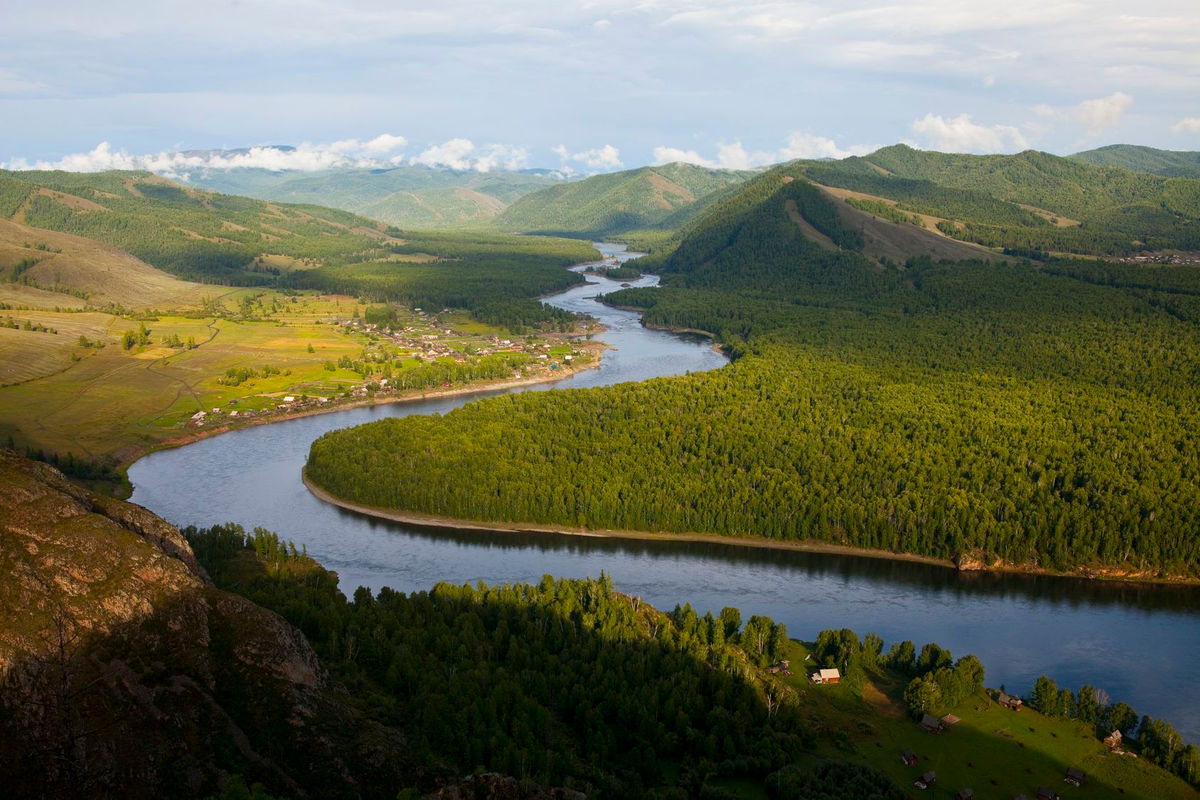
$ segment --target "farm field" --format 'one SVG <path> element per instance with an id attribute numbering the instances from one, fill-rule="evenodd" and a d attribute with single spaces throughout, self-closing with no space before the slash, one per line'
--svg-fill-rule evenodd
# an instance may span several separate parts
<path id="1" fill-rule="evenodd" d="M 131 318 L 96 311 L 72 312 L 31 309 L 0 312 L 0 321 L 13 326 L 0 328 L 0 406 L 7 410 L 0 426 L 0 440 L 36 450 L 106 463 L 123 463 L 164 442 L 264 416 L 318 410 L 320 406 L 385 397 L 389 383 L 403 393 L 425 391 L 433 380 L 442 389 L 471 380 L 466 367 L 504 357 L 504 378 L 547 370 L 549 362 L 575 350 L 558 336 L 530 335 L 502 349 L 496 345 L 511 333 L 475 320 L 462 310 L 433 314 L 389 307 L 395 325 L 406 331 L 408 344 L 355 318 L 367 309 L 354 298 L 345 295 L 291 294 L 239 288 L 207 303 L 207 314 L 175 312 Z M 440 364 L 452 372 L 430 374 Z M 546 358 L 524 354 L 535 349 Z"/>

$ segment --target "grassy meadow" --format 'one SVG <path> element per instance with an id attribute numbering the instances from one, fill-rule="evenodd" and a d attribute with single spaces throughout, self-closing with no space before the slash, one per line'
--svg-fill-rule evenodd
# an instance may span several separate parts
<path id="1" fill-rule="evenodd" d="M 1019 711 L 1008 710 L 982 692 L 952 707 L 936 709 L 938 714 L 952 713 L 961 720 L 938 735 L 926 732 L 906 714 L 902 696 L 906 682 L 888 669 L 868 670 L 861 684 L 812 685 L 804 665 L 810 650 L 803 644 L 792 640 L 790 657 L 794 675 L 780 679 L 797 692 L 801 705 L 820 741 L 819 756 L 863 762 L 883 772 L 915 798 L 951 798 L 962 788 L 973 788 L 976 798 L 1011 798 L 1021 793 L 1033 799 L 1039 786 L 1049 787 L 1066 800 L 1077 798 L 1093 800 L 1195 798 L 1199 794 L 1182 780 L 1144 760 L 1110 753 L 1087 725 L 1071 719 L 1050 718 L 1026 706 Z M 1087 779 L 1082 787 L 1074 787 L 1063 780 L 1067 766 L 1085 771 Z M 938 784 L 922 792 L 912 783 L 928 769 L 936 772 Z M 919 759 L 916 766 L 904 765 L 899 754 L 911 748 Z M 1013 692 L 1023 695 L 1028 687 L 1008 687 Z M 738 786 L 739 792 L 749 798 L 757 795 Z"/>

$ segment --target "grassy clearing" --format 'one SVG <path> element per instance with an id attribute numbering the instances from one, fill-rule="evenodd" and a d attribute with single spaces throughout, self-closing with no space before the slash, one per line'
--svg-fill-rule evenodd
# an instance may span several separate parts
<path id="1" fill-rule="evenodd" d="M 23 271 L 22 277 L 35 287 L 51 292 L 60 299 L 54 305 L 76 305 L 83 297 L 94 307 L 116 304 L 131 308 L 168 305 L 176 307 L 199 306 L 202 297 L 219 293 L 219 287 L 204 286 L 175 278 L 115 247 L 74 235 L 31 227 L 15 221 L 0 219 L 0 274 L 27 259 L 36 260 L 34 264 Z M 20 299 L 4 300 L 16 305 Z"/>
<path id="2" fill-rule="evenodd" d="M 887 673 L 872 674 L 859 690 L 849 684 L 814 686 L 808 681 L 803 666 L 786 680 L 799 694 L 822 741 L 821 754 L 831 758 L 865 763 L 884 772 L 915 798 L 949 798 L 962 788 L 973 788 L 976 798 L 1011 798 L 1020 793 L 1032 798 L 1039 786 L 1048 786 L 1067 800 L 1084 797 L 1093 800 L 1195 798 L 1200 795 L 1181 780 L 1143 760 L 1111 754 L 1088 727 L 1071 719 L 1052 719 L 1028 708 L 1015 712 L 1004 708 L 982 693 L 940 713 L 952 713 L 961 719 L 940 735 L 925 732 L 905 714 L 901 698 L 904 681 Z M 1082 789 L 1066 784 L 1062 778 L 1068 766 L 1083 770 L 1088 776 Z M 937 785 L 922 792 L 912 784 L 927 769 L 937 772 Z M 808 650 L 799 643 L 793 643 L 792 664 L 803 664 Z M 899 755 L 910 747 L 920 759 L 915 767 L 903 764 Z"/>
<path id="3" fill-rule="evenodd" d="M 379 332 L 343 325 L 365 311 L 355 298 L 336 295 L 288 295 L 256 289 L 228 290 L 219 304 L 208 307 L 219 314 L 202 317 L 162 313 L 137 319 L 98 312 L 2 311 L 0 317 L 58 329 L 58 333 L 0 328 L 0 407 L 0 443 L 11 437 L 15 445 L 107 462 L 123 462 L 162 442 L 268 414 L 282 414 L 321 404 L 372 397 L 363 374 L 363 364 L 392 364 L 398 375 L 436 363 L 463 364 L 477 353 L 487 354 L 506 331 L 474 320 L 465 312 L 433 314 L 399 310 L 396 317 L 416 346 L 406 348 Z M 559 358 L 572 352 L 572 346 L 538 336 L 512 344 Z M 234 309 L 248 309 L 269 319 L 238 319 Z M 127 331 L 141 340 L 127 348 L 123 338 Z M 549 362 L 533 362 L 529 369 L 548 369 Z M 192 419 L 200 410 L 206 412 L 203 422 Z"/>

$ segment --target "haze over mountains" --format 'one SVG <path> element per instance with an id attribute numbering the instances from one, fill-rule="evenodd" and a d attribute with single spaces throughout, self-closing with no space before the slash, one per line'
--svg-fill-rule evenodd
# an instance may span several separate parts
<path id="1" fill-rule="evenodd" d="M 182 176 L 186 183 L 219 192 L 282 202 L 318 204 L 349 211 L 404 228 L 492 227 L 503 230 L 594 236 L 678 227 L 720 192 L 755 174 L 755 170 L 724 170 L 683 162 L 578 177 L 547 169 L 506 170 L 452 169 L 400 163 L 341 167 L 314 171 L 256 168 L 203 168 Z M 1084 199 L 1093 213 L 1090 193 L 1099 187 L 1104 208 L 1122 208 L 1140 224 L 1148 213 L 1155 228 L 1170 225 L 1174 208 L 1158 214 L 1155 192 L 1178 191 L 1161 181 L 1145 180 L 1122 196 L 1113 195 L 1113 182 L 1129 187 L 1138 181 L 1073 167 L 1115 168 L 1170 178 L 1200 177 L 1200 153 L 1170 151 L 1132 145 L 1112 145 L 1063 157 L 1031 151 L 1010 155 L 972 156 L 920 151 L 902 145 L 887 147 L 860 158 L 811 160 L 804 162 L 829 166 L 818 173 L 842 188 L 879 196 L 879 178 L 891 176 L 932 182 L 960 192 L 979 192 L 998 199 L 1037 206 L 1046 223 L 1051 216 L 1082 223 Z M 240 151 L 206 151 L 199 155 L 227 157 Z M 1059 184 L 1064 180 L 1074 186 L 1069 200 Z M 848 175 L 857 169 L 877 172 L 861 174 L 856 181 Z M 1026 208 L 1024 224 L 1040 213 Z M 830 178 L 834 163 L 841 179 Z M 1045 184 L 1058 194 L 1048 199 Z M 1117 220 L 1117 227 L 1129 227 L 1127 220 Z M 889 202 L 907 199 L 889 195 Z M 1068 232 L 1058 239 L 1079 236 Z"/>

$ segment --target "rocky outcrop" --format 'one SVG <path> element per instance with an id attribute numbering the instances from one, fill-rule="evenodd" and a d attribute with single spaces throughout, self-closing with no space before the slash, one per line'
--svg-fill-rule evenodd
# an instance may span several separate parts
<path id="1" fill-rule="evenodd" d="M 402 785 L 407 771 L 403 733 L 368 722 L 329 680 L 306 638 L 280 616 L 212 585 L 179 531 L 143 508 L 96 495 L 76 486 L 51 467 L 0 450 L 0 742 L 0 781 L 9 797 L 197 797 L 216 792 L 231 773 L 262 782 L 277 793 L 296 797 L 359 794 L 365 782 Z"/>

